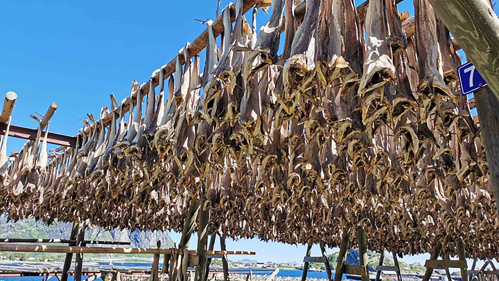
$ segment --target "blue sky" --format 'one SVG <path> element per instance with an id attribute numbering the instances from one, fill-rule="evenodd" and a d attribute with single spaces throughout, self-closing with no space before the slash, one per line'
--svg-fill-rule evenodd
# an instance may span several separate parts
<path id="1" fill-rule="evenodd" d="M 57 102 L 59 107 L 50 124 L 50 131 L 75 136 L 83 124 L 78 120 L 90 113 L 98 117 L 101 107 L 109 106 L 109 94 L 114 93 L 118 101 L 128 96 L 133 78 L 141 83 L 148 80 L 152 72 L 171 60 L 184 45 L 198 36 L 206 28 L 194 19 L 215 18 L 217 0 L 161 1 L 94 1 L 48 1 L 2 0 L 0 14 L 0 95 L 12 90 L 18 93 L 18 99 L 12 117 L 13 124 L 35 128 L 37 123 L 28 116 L 37 112 L 44 113 L 52 102 Z M 253 250 L 258 252 L 257 259 L 264 261 L 301 261 L 306 247 L 261 242 L 255 239 L 250 240 L 228 241 L 228 248 L 235 250 Z M 9 138 L 8 152 L 19 151 L 25 141 Z M 412 0 L 399 4 L 399 10 L 413 13 Z M 406 257 L 407 261 L 423 261 L 427 256 Z M 262 25 L 268 16 L 261 14 L 258 25 Z M 177 242 L 180 236 L 173 233 L 173 237 Z M 313 249 L 315 255 L 319 254 L 318 247 Z M 229 2 L 224 0 L 222 8 Z"/>

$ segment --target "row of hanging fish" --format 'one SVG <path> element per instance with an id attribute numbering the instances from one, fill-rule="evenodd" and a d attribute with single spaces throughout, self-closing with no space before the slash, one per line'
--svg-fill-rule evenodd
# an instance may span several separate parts
<path id="1" fill-rule="evenodd" d="M 366 229 L 369 250 L 386 250 L 401 254 L 427 253 L 437 241 L 446 241 L 444 252 L 455 254 L 457 240 L 463 238 L 469 251 L 479 259 L 498 256 L 499 222 L 493 201 L 487 162 L 478 125 L 474 123 L 465 97 L 461 97 L 455 71 L 461 60 L 452 44 L 449 32 L 426 0 L 414 0 L 416 33 L 407 39 L 395 0 L 370 0 L 365 19 L 361 22 L 353 0 L 307 0 L 304 18 L 294 12 L 300 0 L 272 0 L 271 19 L 258 31 L 256 27 L 256 7 L 249 22 L 243 14 L 243 2 L 235 3 L 235 23 L 231 24 L 230 9 L 224 9 L 221 16 L 224 24 L 221 45 L 217 45 L 212 21 L 207 21 L 208 38 L 204 70 L 200 66 L 200 56 L 189 54 L 189 44 L 178 53 L 175 76 L 166 77 L 164 69 L 159 69 L 159 84 L 156 88 L 151 77 L 148 93 L 141 92 L 138 82 L 133 84 L 131 93 L 139 93 L 130 108 L 111 99 L 112 122 L 105 124 L 102 120 L 111 110 L 103 108 L 99 121 L 90 120 L 82 129 L 76 148 L 67 148 L 46 167 L 34 167 L 33 152 L 36 143 L 21 151 L 4 174 L 0 209 L 7 211 L 12 220 L 32 215 L 49 223 L 55 219 L 66 221 L 88 221 L 102 227 L 181 230 L 191 201 L 205 198 L 211 208 L 210 229 L 232 238 L 255 237 L 287 243 L 325 243 L 330 247 L 338 247 L 344 229 L 361 227 Z"/>

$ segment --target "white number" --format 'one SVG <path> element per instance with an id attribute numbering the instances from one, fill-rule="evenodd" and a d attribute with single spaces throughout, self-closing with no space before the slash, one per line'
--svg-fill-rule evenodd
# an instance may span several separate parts
<path id="1" fill-rule="evenodd" d="M 465 69 L 464 68 L 464 73 L 466 73 L 471 72 L 469 80 L 469 86 L 471 87 L 475 86 L 473 84 L 473 79 L 476 68 L 475 69 L 474 65 L 472 65 L 470 66 Z"/>

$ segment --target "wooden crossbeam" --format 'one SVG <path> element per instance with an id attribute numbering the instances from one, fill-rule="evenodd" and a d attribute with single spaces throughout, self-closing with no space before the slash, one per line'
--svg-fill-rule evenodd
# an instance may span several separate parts
<path id="1" fill-rule="evenodd" d="M 364 276 L 367 270 L 367 266 L 365 265 L 359 265 L 345 264 L 345 272 L 343 273 L 353 275 Z"/>
<path id="2" fill-rule="evenodd" d="M 76 239 L 35 239 L 15 238 L 0 238 L 0 243 L 60 243 L 64 244 L 71 243 L 76 243 Z M 83 243 L 87 245 L 131 245 L 131 242 L 113 241 L 100 241 L 84 240 Z"/>
<path id="3" fill-rule="evenodd" d="M 310 256 L 305 256 L 303 260 L 303 262 L 313 263 L 324 262 L 328 259 L 323 256 L 318 256 L 314 257 Z"/>
<path id="4" fill-rule="evenodd" d="M 425 265 L 423 266 L 427 267 L 443 269 L 448 268 L 467 268 L 466 260 L 426 260 Z"/>
<path id="5" fill-rule="evenodd" d="M 378 271 L 395 271 L 395 272 L 399 271 L 399 267 L 395 266 L 377 266 L 376 269 Z"/>
<path id="6" fill-rule="evenodd" d="M 20 244 L 16 245 L 17 244 L 0 243 L 0 252 L 35 252 L 58 253 L 81 253 L 88 254 L 92 253 L 97 254 L 101 253 L 124 254 L 171 254 L 177 249 L 165 249 L 143 248 L 132 248 L 110 247 L 92 247 L 70 246 L 39 245 Z M 256 255 L 256 253 L 251 251 L 208 251 L 207 255 Z M 189 250 L 189 254 L 196 254 L 196 250 Z"/>

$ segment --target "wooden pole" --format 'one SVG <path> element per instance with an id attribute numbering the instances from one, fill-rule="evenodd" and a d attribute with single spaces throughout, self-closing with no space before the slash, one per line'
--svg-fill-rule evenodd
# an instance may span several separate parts
<path id="1" fill-rule="evenodd" d="M 72 259 L 72 253 L 67 253 L 66 256 L 63 268 L 61 279 L 61 281 L 67 281 L 68 277 L 68 273 L 71 265 Z M 75 246 L 76 244 L 76 240 L 75 240 L 78 232 L 79 226 L 77 223 L 73 223 L 72 230 L 70 236 L 70 240 L 75 241 L 73 242 L 68 245 L 70 246 Z"/>
<path id="2" fill-rule="evenodd" d="M 499 99 L 499 81 L 498 77 L 499 69 L 499 64 L 496 62 L 499 57 L 499 20 L 495 13 L 491 8 L 489 0 L 449 0 L 445 1 L 437 0 L 429 0 L 435 11 L 443 21 L 465 53 L 467 58 L 472 61 L 474 65 L 488 84 L 495 96 Z"/>
<path id="3" fill-rule="evenodd" d="M 345 269 L 346 256 L 347 254 L 348 246 L 350 238 L 350 229 L 345 229 L 343 233 L 341 242 L 340 247 L 340 251 L 338 256 L 337 265 L 335 273 L 335 276 L 334 280 L 337 281 L 341 281 L 342 279 L 343 273 Z"/>
<path id="4" fill-rule="evenodd" d="M 153 281 L 159 281 L 159 264 L 160 254 L 154 254 L 153 262 L 152 264 L 150 280 Z M 157 248 L 160 249 L 161 245 L 161 241 L 158 240 L 157 243 Z"/>
<path id="5" fill-rule="evenodd" d="M 380 255 L 380 257 L 379 261 L 378 266 L 383 266 L 384 258 L 384 251 L 382 251 Z M 377 270 L 376 275 L 375 281 L 379 281 L 380 279 L 381 274 L 381 270 Z"/>
<path id="6" fill-rule="evenodd" d="M 41 130 L 43 131 L 48 124 L 50 120 L 54 114 L 58 107 L 58 104 L 54 102 L 50 105 L 50 106 L 46 113 L 43 117 L 41 122 L 40 123 Z"/>
<path id="7" fill-rule="evenodd" d="M 223 269 L 224 281 L 229 281 L 229 271 L 228 264 L 227 260 L 226 255 L 223 255 L 222 260 Z M 220 246 L 222 251 L 225 251 L 226 249 L 225 237 L 223 237 L 220 233 Z"/>
<path id="8" fill-rule="evenodd" d="M 322 254 L 324 258 L 324 262 L 328 278 L 329 281 L 332 281 L 332 274 L 330 264 L 328 259 L 327 254 L 324 243 L 320 243 L 320 246 Z"/>
<path id="9" fill-rule="evenodd" d="M 210 240 L 208 248 L 209 251 L 213 251 L 216 240 L 216 233 L 213 233 L 210 238 Z M 210 265 L 211 263 L 211 258 L 208 258 L 206 264 L 206 271 L 205 275 L 207 279 L 208 278 Z"/>
<path id="10" fill-rule="evenodd" d="M 402 279 L 399 263 L 397 255 L 394 252 L 393 254 L 394 264 L 398 269 L 398 271 L 396 271 L 397 276 L 397 280 L 400 281 L 402 281 Z"/>
<path id="11" fill-rule="evenodd" d="M 199 262 L 196 267 L 195 276 L 195 281 L 202 281 L 206 280 L 207 249 L 208 231 L 208 227 L 210 215 L 210 211 L 209 207 L 206 203 L 205 198 L 201 202 L 198 225 L 198 236 L 197 253 L 199 258 Z"/>
<path id="12" fill-rule="evenodd" d="M 0 117 L 0 121 L 6 123 L 8 122 L 14 108 L 17 97 L 17 93 L 10 91 L 8 93 L 7 91 L 5 98 L 2 111 Z"/>
<path id="13" fill-rule="evenodd" d="M 76 260 L 74 278 L 75 281 L 81 281 L 83 262 L 83 254 L 81 253 L 77 253 L 76 256 Z M 85 247 L 86 246 L 84 243 L 85 227 L 84 225 L 80 225 L 79 231 L 77 237 L 77 246 Z"/>
<path id="14" fill-rule="evenodd" d="M 307 277 L 309 265 L 309 262 L 305 260 L 302 275 L 302 281 L 305 281 Z M 312 245 L 310 242 L 307 246 L 306 255 L 306 257 L 309 257 L 311 255 L 311 251 Z"/>
<path id="15" fill-rule="evenodd" d="M 435 246 L 433 251 L 430 256 L 430 260 L 436 260 L 438 257 L 441 251 L 442 246 L 441 242 L 437 242 Z M 423 278 L 423 281 L 429 281 L 431 276 L 433 272 L 433 268 L 431 267 L 427 267 Z"/>
<path id="16" fill-rule="evenodd" d="M 458 242 L 458 254 L 459 260 L 466 262 L 465 246 L 463 241 L 461 238 Z M 467 268 L 460 268 L 462 281 L 468 281 Z M 497 111 L 497 108 L 496 109 Z"/>
<path id="17" fill-rule="evenodd" d="M 499 215 L 499 109 L 499 100 L 492 92 L 488 86 L 479 90 L 474 93 L 478 115 L 480 123 L 480 129 L 486 154 L 487 161 L 489 166 L 489 171 L 493 188 L 495 201 L 496 201 L 496 208 Z"/>
<path id="18" fill-rule="evenodd" d="M 369 279 L 369 275 L 367 267 L 368 267 L 367 245 L 367 241 L 365 231 L 363 228 L 359 228 L 357 234 L 358 238 L 359 250 L 359 255 L 360 265 L 364 267 L 364 271 L 362 277 L 362 281 L 370 281 Z"/>

